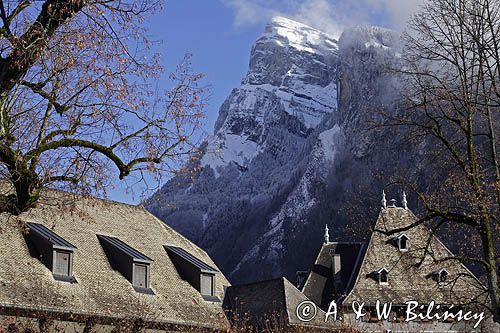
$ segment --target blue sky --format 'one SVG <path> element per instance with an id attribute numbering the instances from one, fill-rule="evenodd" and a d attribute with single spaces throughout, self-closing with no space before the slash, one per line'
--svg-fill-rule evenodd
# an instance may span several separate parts
<path id="1" fill-rule="evenodd" d="M 186 52 L 192 53 L 193 70 L 205 74 L 205 83 L 209 85 L 211 93 L 206 110 L 205 131 L 211 134 L 218 114 L 218 109 L 233 88 L 237 87 L 247 70 L 251 46 L 263 31 L 266 24 L 274 16 L 279 15 L 288 17 L 322 30 L 338 37 L 345 27 L 360 25 L 379 25 L 398 30 L 402 30 L 409 15 L 416 10 L 419 0 L 353 0 L 347 1 L 325 0 L 167 0 L 163 9 L 153 16 L 148 17 L 145 23 L 152 40 L 162 41 L 154 47 L 154 51 L 160 53 L 166 76 L 182 59 Z M 124 184 L 117 182 L 115 188 L 109 191 L 110 199 L 134 204 L 139 202 L 142 188 L 139 184 L 133 187 L 134 193 L 126 192 Z"/>

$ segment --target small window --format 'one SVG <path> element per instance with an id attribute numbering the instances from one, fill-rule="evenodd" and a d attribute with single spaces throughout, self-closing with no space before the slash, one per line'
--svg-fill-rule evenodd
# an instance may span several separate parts
<path id="1" fill-rule="evenodd" d="M 407 251 L 408 249 L 407 245 L 407 241 L 406 238 L 401 238 L 399 242 L 399 249 L 402 251 Z"/>
<path id="2" fill-rule="evenodd" d="M 376 308 L 375 307 L 371 307 L 370 309 L 369 307 L 369 315 L 370 313 L 369 320 L 367 321 L 372 322 L 378 322 L 380 320 L 377 314 Z"/>
<path id="3" fill-rule="evenodd" d="M 53 267 L 53 274 L 56 275 L 63 276 L 67 276 L 67 277 L 71 276 L 71 254 L 70 252 L 60 251 L 55 251 L 54 255 L 55 259 Z"/>
<path id="4" fill-rule="evenodd" d="M 214 296 L 214 275 L 208 274 L 201 274 L 200 279 L 200 293 L 204 296 Z"/>
<path id="5" fill-rule="evenodd" d="M 181 278 L 189 282 L 200 294 L 205 301 L 214 302 L 220 302 L 220 299 L 215 294 L 215 277 L 218 270 L 207 264 L 184 249 L 173 245 L 163 245 Z"/>
<path id="6" fill-rule="evenodd" d="M 379 274 L 379 284 L 382 285 L 387 285 L 388 283 L 388 272 L 386 270 L 382 270 Z"/>
<path id="7" fill-rule="evenodd" d="M 339 254 L 335 254 L 333 257 L 333 272 L 334 274 L 338 274 L 341 270 L 341 256 Z"/>
<path id="8" fill-rule="evenodd" d="M 395 306 L 395 313 L 394 322 L 405 322 L 406 316 L 406 307 L 400 306 Z"/>
<path id="9" fill-rule="evenodd" d="M 381 268 L 376 270 L 375 270 L 368 274 L 367 273 L 367 277 L 372 279 L 380 285 L 388 285 L 388 277 L 389 271 L 385 268 Z"/>
<path id="10" fill-rule="evenodd" d="M 449 274 L 447 270 L 443 269 L 439 270 L 436 276 L 436 278 L 437 282 L 441 285 L 445 283 Z"/>
<path id="11" fill-rule="evenodd" d="M 149 288 L 148 279 L 148 265 L 144 264 L 134 264 L 133 271 L 133 285 L 137 287 L 144 288 Z"/>
<path id="12" fill-rule="evenodd" d="M 443 268 L 428 274 L 426 277 L 431 279 L 438 283 L 440 287 L 444 285 L 448 278 L 449 273 L 448 272 L 446 269 Z"/>
<path id="13" fill-rule="evenodd" d="M 401 252 L 405 252 L 408 251 L 408 242 L 409 238 L 404 234 L 401 235 L 396 238 L 396 239 L 398 247 Z"/>

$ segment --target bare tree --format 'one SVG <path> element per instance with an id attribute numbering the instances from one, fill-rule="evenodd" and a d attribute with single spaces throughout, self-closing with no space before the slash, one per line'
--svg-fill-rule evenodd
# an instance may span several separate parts
<path id="1" fill-rule="evenodd" d="M 426 141 L 428 149 L 432 149 L 429 170 L 435 170 L 444 176 L 444 181 L 430 194 L 419 193 L 428 215 L 411 225 L 391 232 L 395 233 L 429 221 L 435 223 L 433 230 L 443 226 L 451 227 L 461 225 L 473 230 L 471 238 L 467 239 L 472 248 L 477 235 L 481 256 L 459 256 L 443 259 L 479 264 L 484 271 L 490 300 L 490 309 L 496 322 L 500 322 L 498 258 L 500 191 L 500 161 L 497 153 L 500 104 L 500 0 L 434 0 L 425 2 L 420 12 L 413 17 L 409 25 L 410 29 L 404 36 L 405 49 L 402 61 L 402 96 L 405 109 L 392 119 L 398 124 L 409 127 L 408 135 Z M 457 233 L 454 237 L 470 237 Z"/>
<path id="2" fill-rule="evenodd" d="M 0 173 L 11 185 L 11 192 L 0 195 L 1 210 L 17 214 L 35 205 L 43 188 L 49 186 L 77 191 L 87 194 L 103 194 L 114 171 L 120 180 L 136 171 L 140 173 L 147 171 L 159 173 L 168 168 L 175 159 L 189 152 L 195 145 L 190 139 L 194 138 L 203 114 L 205 88 L 200 85 L 201 75 L 192 73 L 188 56 L 170 76 L 173 85 L 163 92 L 155 85 L 163 71 L 156 56 L 150 53 L 151 42 L 141 24 L 146 15 L 160 8 L 161 2 L 145 0 L 84 0 L 0 1 Z"/>

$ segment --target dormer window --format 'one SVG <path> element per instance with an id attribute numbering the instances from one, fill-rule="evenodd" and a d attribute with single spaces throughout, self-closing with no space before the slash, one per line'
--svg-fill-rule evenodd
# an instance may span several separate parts
<path id="1" fill-rule="evenodd" d="M 214 291 L 215 287 L 214 282 L 215 284 L 215 276 L 214 274 L 210 274 L 202 273 L 200 277 L 200 293 L 204 296 L 212 297 L 216 295 Z"/>
<path id="2" fill-rule="evenodd" d="M 438 281 L 439 283 L 443 283 L 446 282 L 447 278 L 449 274 L 447 270 L 443 269 L 441 269 L 438 274 Z"/>
<path id="3" fill-rule="evenodd" d="M 215 294 L 215 276 L 218 271 L 194 256 L 182 248 L 174 246 L 164 246 L 164 247 L 176 268 L 181 278 L 189 282 L 201 295 L 205 301 L 220 302 L 219 298 Z"/>
<path id="4" fill-rule="evenodd" d="M 397 237 L 398 247 L 401 252 L 405 252 L 408 251 L 408 242 L 409 238 L 404 234 L 401 234 L 401 235 Z"/>
<path id="5" fill-rule="evenodd" d="M 73 276 L 73 263 L 74 251 L 76 247 L 43 225 L 37 223 L 27 222 L 28 231 L 27 238 L 29 239 L 32 247 L 32 254 L 41 260 L 44 265 L 51 270 L 54 277 L 57 280 L 69 282 L 74 282 L 76 281 Z"/>
<path id="6" fill-rule="evenodd" d="M 97 235 L 98 238 L 104 250 L 112 268 L 120 272 L 132 285 L 137 292 L 149 294 L 153 294 L 153 292 L 150 288 L 150 266 L 153 260 L 148 257 L 127 244 L 116 237 L 101 235 Z"/>
<path id="7" fill-rule="evenodd" d="M 389 272 L 386 268 L 383 268 L 376 270 L 369 274 L 369 276 L 373 278 L 376 282 L 377 281 L 379 285 L 388 285 L 388 276 Z"/>
<path id="8" fill-rule="evenodd" d="M 445 269 L 442 269 L 438 270 L 429 274 L 430 277 L 440 285 L 442 285 L 446 282 L 449 275 L 449 272 Z"/>
<path id="9" fill-rule="evenodd" d="M 379 284 L 382 285 L 387 285 L 388 283 L 388 271 L 386 271 L 385 269 L 381 271 L 379 275 Z"/>
<path id="10" fill-rule="evenodd" d="M 70 277 L 72 274 L 72 252 L 68 251 L 56 250 L 54 252 L 54 262 L 53 273 L 54 275 Z"/>
<path id="11" fill-rule="evenodd" d="M 149 273 L 148 275 L 149 268 L 149 264 L 145 264 L 135 263 L 133 265 L 133 285 L 138 287 L 141 288 L 149 288 Z"/>
<path id="12" fill-rule="evenodd" d="M 408 251 L 409 247 L 409 238 L 405 235 L 407 234 L 400 234 L 400 235 L 390 239 L 386 242 L 389 244 L 391 244 L 399 249 L 400 252 L 404 252 Z"/>

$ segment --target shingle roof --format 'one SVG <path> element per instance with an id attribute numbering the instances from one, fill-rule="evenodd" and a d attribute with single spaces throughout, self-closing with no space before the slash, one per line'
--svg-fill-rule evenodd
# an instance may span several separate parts
<path id="1" fill-rule="evenodd" d="M 28 228 L 28 232 L 34 232 L 36 233 L 45 239 L 50 243 L 53 245 L 58 246 L 75 249 L 76 247 L 55 233 L 43 225 L 38 223 L 28 222 L 26 224 Z"/>
<path id="2" fill-rule="evenodd" d="M 240 318 L 248 316 L 252 324 L 260 327 L 265 326 L 266 321 L 273 320 L 282 320 L 290 325 L 307 326 L 330 329 L 339 327 L 340 321 L 335 322 L 329 319 L 327 323 L 324 322 L 326 314 L 322 309 L 317 308 L 317 315 L 312 321 L 308 322 L 301 321 L 297 316 L 296 310 L 298 305 L 304 301 L 311 301 L 307 297 L 285 278 L 275 279 L 246 284 L 232 286 L 227 289 L 224 302 L 226 307 Z"/>
<path id="3" fill-rule="evenodd" d="M 74 198 L 68 194 L 54 191 L 46 191 L 39 206 L 17 217 L 4 213 L 0 214 L 0 308 L 25 308 L 77 314 L 91 314 L 97 316 L 116 318 L 141 318 L 146 321 L 205 327 L 228 327 L 229 323 L 223 312 L 222 304 L 205 301 L 199 292 L 180 276 L 162 245 L 168 244 L 184 249 L 212 267 L 218 267 L 205 252 L 141 207 L 90 198 Z M 56 281 L 49 269 L 36 258 L 31 257 L 23 233 L 25 220 L 42 224 L 75 246 L 73 272 L 77 283 Z M 137 294 L 130 282 L 111 267 L 104 250 L 96 236 L 97 234 L 112 235 L 118 238 L 152 260 L 150 282 L 154 295 Z M 215 295 L 223 300 L 224 288 L 230 284 L 221 272 L 216 272 Z"/>
<path id="4" fill-rule="evenodd" d="M 130 256 L 131 258 L 140 260 L 145 261 L 153 261 L 153 260 L 135 249 L 130 246 L 121 240 L 115 237 L 102 235 L 97 235 L 97 237 L 111 245 L 126 255 Z"/>
<path id="5" fill-rule="evenodd" d="M 433 235 L 430 239 L 429 255 L 428 253 L 420 266 L 415 265 L 421 260 L 431 232 L 422 224 L 405 232 L 408 239 L 408 251 L 402 252 L 392 243 L 388 241 L 395 236 L 388 236 L 381 232 L 374 232 L 367 247 L 356 281 L 351 291 L 346 297 L 345 302 L 350 303 L 355 300 L 373 304 L 378 300 L 385 303 L 403 304 L 407 301 L 413 300 L 425 303 L 432 301 L 443 304 L 459 304 L 467 302 L 481 293 L 481 284 L 465 266 L 454 260 L 440 262 L 436 261 L 453 255 L 450 250 Z M 387 231 L 408 225 L 416 221 L 415 215 L 407 209 L 397 207 L 382 209 L 379 215 L 374 229 Z M 429 277 L 429 274 L 442 268 L 446 269 L 449 273 L 449 283 L 441 285 Z M 388 270 L 388 285 L 381 285 L 369 274 L 384 267 Z"/>
<path id="6" fill-rule="evenodd" d="M 190 263 L 204 271 L 214 273 L 218 271 L 214 268 L 209 265 L 208 265 L 192 255 L 185 250 L 179 247 L 175 246 L 164 246 L 167 250 L 171 251 Z"/>
<path id="7" fill-rule="evenodd" d="M 301 291 L 319 306 L 324 309 L 328 309 L 330 302 L 335 299 L 337 303 L 351 290 L 359 270 L 361 259 L 365 249 L 365 244 L 358 242 L 332 242 L 323 245 L 319 253 L 308 277 Z M 332 254 L 339 254 L 341 259 L 341 270 L 340 270 L 337 284 L 335 284 L 334 277 L 332 270 Z M 337 290 L 334 289 L 336 285 Z"/>

